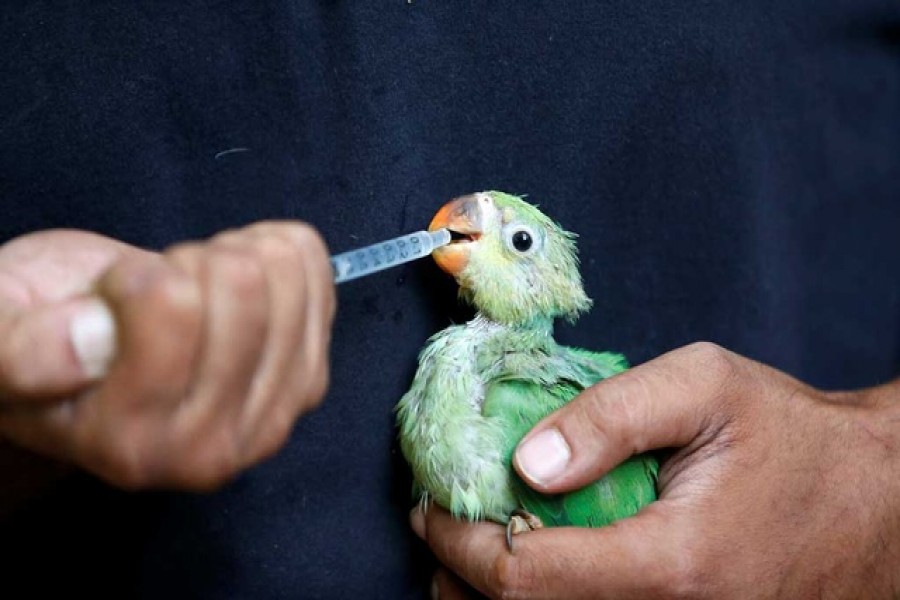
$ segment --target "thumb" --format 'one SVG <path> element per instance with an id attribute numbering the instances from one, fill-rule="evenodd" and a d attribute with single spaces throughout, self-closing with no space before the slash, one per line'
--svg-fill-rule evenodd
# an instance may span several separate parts
<path id="1" fill-rule="evenodd" d="M 571 402 L 536 425 L 521 441 L 514 456 L 515 469 L 533 487 L 544 492 L 556 492 L 579 488 L 596 480 L 629 457 L 652 449 L 686 446 L 707 431 L 717 431 L 729 417 L 722 404 L 732 396 L 729 390 L 735 387 L 746 360 L 713 344 L 701 342 L 675 350 L 647 363 L 592 386 Z"/>
<path id="2" fill-rule="evenodd" d="M 0 401 L 64 396 L 75 392 L 103 375 L 115 352 L 115 324 L 112 314 L 106 304 L 93 297 L 81 297 L 58 303 L 31 308 L 0 318 Z"/>

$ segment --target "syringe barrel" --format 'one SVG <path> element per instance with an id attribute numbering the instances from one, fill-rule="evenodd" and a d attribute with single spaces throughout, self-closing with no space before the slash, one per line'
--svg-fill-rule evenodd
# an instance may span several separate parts
<path id="1" fill-rule="evenodd" d="M 429 255 L 434 248 L 450 243 L 450 234 L 445 228 L 434 232 L 420 231 L 332 256 L 331 260 L 335 275 L 335 284 L 351 280 Z"/>

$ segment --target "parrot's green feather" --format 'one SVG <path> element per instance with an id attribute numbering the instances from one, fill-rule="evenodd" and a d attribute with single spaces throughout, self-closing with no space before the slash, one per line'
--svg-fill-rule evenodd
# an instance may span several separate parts
<path id="1" fill-rule="evenodd" d="M 503 458 L 506 463 L 511 465 L 512 455 L 519 441 L 537 422 L 573 398 L 586 387 L 627 368 L 623 356 L 610 353 L 593 353 L 582 349 L 565 348 L 569 358 L 576 357 L 580 360 L 567 363 L 574 370 L 569 379 L 558 379 L 549 385 L 545 373 L 522 374 L 519 378 L 502 379 L 489 385 L 482 410 L 484 416 L 503 421 L 505 434 Z M 568 525 L 598 527 L 635 514 L 641 507 L 655 499 L 655 485 L 648 485 L 648 480 L 655 484 L 657 462 L 647 455 L 631 458 L 598 481 L 572 493 L 552 495 L 538 493 L 528 486 L 515 473 L 513 481 L 514 494 L 523 508 L 541 518 L 545 525 L 563 526 Z"/>
<path id="2" fill-rule="evenodd" d="M 573 236 L 519 198 L 496 192 L 477 195 L 479 206 L 487 206 L 480 219 L 485 227 L 477 244 L 473 242 L 466 270 L 456 274 L 463 295 L 479 308 L 479 315 L 467 324 L 449 327 L 431 338 L 421 354 L 414 382 L 397 406 L 401 448 L 412 468 L 417 490 L 425 492 L 457 517 L 507 522 L 512 512 L 521 508 L 537 516 L 547 525 L 601 526 L 632 515 L 656 498 L 657 461 L 650 455 L 632 457 L 598 481 L 576 491 L 558 495 L 544 495 L 529 488 L 512 469 L 511 457 L 520 440 L 537 422 L 572 399 L 581 391 L 628 368 L 623 356 L 612 353 L 598 353 L 558 345 L 551 336 L 554 317 L 573 318 L 591 304 L 582 288 Z M 509 242 L 512 232 L 527 230 L 537 244 L 526 252 L 517 253 Z"/>

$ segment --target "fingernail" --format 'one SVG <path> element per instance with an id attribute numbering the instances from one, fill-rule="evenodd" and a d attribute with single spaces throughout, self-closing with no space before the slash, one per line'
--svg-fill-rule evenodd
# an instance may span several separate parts
<path id="1" fill-rule="evenodd" d="M 69 326 L 70 339 L 76 356 L 85 375 L 92 379 L 96 379 L 104 376 L 115 353 L 115 322 L 111 312 L 104 302 L 93 300 L 72 319 Z"/>
<path id="2" fill-rule="evenodd" d="M 559 431 L 555 427 L 543 431 L 530 438 L 519 447 L 516 454 L 516 459 L 519 467 L 525 476 L 533 482 L 541 484 L 547 484 L 562 474 L 569 461 L 571 454 L 569 446 Z"/>
<path id="3" fill-rule="evenodd" d="M 439 600 L 439 588 L 437 578 L 433 577 L 431 584 L 430 593 L 431 600 Z"/>

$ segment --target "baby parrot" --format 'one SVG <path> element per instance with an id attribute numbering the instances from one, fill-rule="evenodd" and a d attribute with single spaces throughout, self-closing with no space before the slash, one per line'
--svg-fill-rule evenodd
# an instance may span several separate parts
<path id="1" fill-rule="evenodd" d="M 421 354 L 413 385 L 396 406 L 401 448 L 412 469 L 418 494 L 448 509 L 454 516 L 474 520 L 487 519 L 507 525 L 507 541 L 511 548 L 511 534 L 545 526 L 599 527 L 632 515 L 656 498 L 657 461 L 650 455 L 634 456 L 598 481 L 568 494 L 546 495 L 532 490 L 520 479 L 510 463 L 518 442 L 537 422 L 575 397 L 582 390 L 627 368 L 624 356 L 557 345 L 552 336 L 553 321 L 560 316 L 571 321 L 591 306 L 579 273 L 575 237 L 518 196 L 492 191 L 458 198 L 441 207 L 428 229 L 448 228 L 454 241 L 432 253 L 439 266 L 458 280 L 461 297 L 475 306 L 477 314 L 469 323 L 448 327 L 431 338 Z"/>

